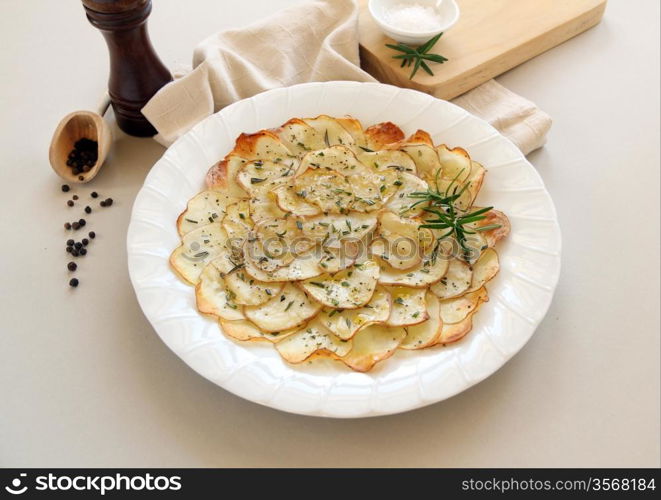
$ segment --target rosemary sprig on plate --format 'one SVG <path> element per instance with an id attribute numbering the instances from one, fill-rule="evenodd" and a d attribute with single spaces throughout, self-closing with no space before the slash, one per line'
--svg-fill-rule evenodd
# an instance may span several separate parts
<path id="1" fill-rule="evenodd" d="M 499 228 L 499 224 L 493 224 L 480 227 L 465 227 L 468 225 L 485 219 L 487 214 L 493 207 L 481 208 L 472 212 L 458 208 L 455 203 L 470 186 L 470 181 L 462 185 L 457 184 L 457 179 L 461 176 L 463 169 L 458 173 L 444 191 L 440 190 L 438 181 L 441 169 L 437 169 L 434 188 L 430 187 L 425 191 L 420 191 L 409 194 L 410 198 L 418 199 L 418 201 L 412 204 L 409 209 L 422 204 L 427 204 L 423 210 L 437 217 L 433 219 L 427 219 L 418 227 L 444 231 L 437 239 L 437 243 L 432 254 L 437 255 L 441 240 L 454 236 L 464 252 L 468 253 L 472 250 L 467 246 L 467 235 Z"/>
<path id="2" fill-rule="evenodd" d="M 391 56 L 395 59 L 402 59 L 401 67 L 409 67 L 413 64 L 413 69 L 409 78 L 413 79 L 417 72 L 421 68 L 431 76 L 435 75 L 426 61 L 442 64 L 448 60 L 448 59 L 438 54 L 428 53 L 434 46 L 443 34 L 443 31 L 422 45 L 416 48 L 411 47 L 403 43 L 391 44 L 386 44 L 387 47 L 397 51 L 402 52 L 402 54 Z"/>

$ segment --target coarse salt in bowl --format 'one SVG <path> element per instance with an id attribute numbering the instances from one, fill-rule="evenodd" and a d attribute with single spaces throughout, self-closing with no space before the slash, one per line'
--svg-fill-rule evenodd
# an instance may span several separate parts
<path id="1" fill-rule="evenodd" d="M 447 31 L 457 22 L 460 12 L 455 0 L 444 0 L 438 5 L 438 0 L 370 0 L 368 6 L 371 15 L 377 24 L 385 34 L 396 41 L 412 45 L 420 45 L 439 33 Z"/>

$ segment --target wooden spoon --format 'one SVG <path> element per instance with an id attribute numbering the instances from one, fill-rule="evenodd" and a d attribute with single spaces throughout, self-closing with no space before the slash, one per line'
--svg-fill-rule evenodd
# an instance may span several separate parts
<path id="1" fill-rule="evenodd" d="M 102 118 L 110 103 L 109 95 L 105 94 L 97 108 L 99 112 L 85 111 L 75 111 L 65 116 L 58 125 L 53 135 L 49 149 L 49 160 L 52 168 L 60 177 L 71 183 L 87 183 L 95 177 L 103 164 L 110 148 L 112 141 L 112 135 L 109 127 Z M 74 175 L 71 167 L 66 164 L 69 154 L 74 147 L 75 142 L 82 138 L 87 138 L 98 142 L 98 156 L 96 162 L 89 171 L 78 175 Z M 79 175 L 83 175 L 83 180 L 79 180 Z"/>

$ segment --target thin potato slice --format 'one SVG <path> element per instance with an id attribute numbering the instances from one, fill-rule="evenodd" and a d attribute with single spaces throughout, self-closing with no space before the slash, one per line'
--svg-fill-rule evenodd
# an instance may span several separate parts
<path id="1" fill-rule="evenodd" d="M 301 163 L 300 172 L 304 172 L 307 170 L 318 170 L 333 171 L 346 176 L 370 171 L 366 166 L 359 162 L 352 150 L 343 146 L 334 146 L 322 150 L 311 152 L 304 157 Z"/>
<path id="2" fill-rule="evenodd" d="M 306 217 L 310 217 L 322 214 L 321 209 L 317 206 L 306 202 L 302 196 L 301 192 L 297 192 L 293 185 L 278 186 L 274 191 L 276 198 L 276 202 L 278 206 L 282 211 L 290 213 L 296 216 Z"/>
<path id="3" fill-rule="evenodd" d="M 309 151 L 322 149 L 326 147 L 324 140 L 324 136 L 317 131 L 302 120 L 295 118 L 285 123 L 276 133 L 285 146 L 295 155 L 301 157 L 308 153 Z"/>
<path id="4" fill-rule="evenodd" d="M 238 172 L 236 179 L 237 183 L 247 192 L 253 195 L 264 192 L 269 192 L 276 188 L 289 182 L 293 176 L 298 165 L 297 160 L 289 159 L 285 161 L 277 163 L 272 161 L 264 160 L 255 160 L 245 163 Z"/>
<path id="5" fill-rule="evenodd" d="M 340 248 L 343 241 L 347 241 L 359 242 L 374 231 L 377 223 L 377 215 L 352 212 L 348 214 L 334 214 L 322 215 L 307 219 L 303 224 L 303 232 L 325 247 L 336 248 Z"/>
<path id="6" fill-rule="evenodd" d="M 455 182 L 462 184 L 471 177 L 472 165 L 469 154 L 463 149 L 458 147 L 451 149 L 447 146 L 443 144 L 436 148 L 442 172 L 443 177 L 447 179 L 455 179 Z"/>
<path id="7" fill-rule="evenodd" d="M 472 166 L 470 175 L 466 182 L 468 181 L 469 185 L 468 191 L 470 195 L 470 199 L 469 206 L 473 204 L 475 201 L 483 183 L 486 173 L 486 169 L 479 163 L 473 160 L 471 163 Z"/>
<path id="8" fill-rule="evenodd" d="M 277 343 L 298 330 L 292 329 L 281 332 L 263 332 L 251 322 L 247 320 L 225 320 L 221 318 L 219 324 L 223 332 L 228 336 L 236 340 L 243 341 L 267 341 L 273 343 Z"/>
<path id="9" fill-rule="evenodd" d="M 441 333 L 436 342 L 436 345 L 442 344 L 443 345 L 459 341 L 471 331 L 473 326 L 472 321 L 474 313 L 469 315 L 459 323 L 451 324 L 444 324 L 442 328 Z"/>
<path id="10" fill-rule="evenodd" d="M 316 317 L 313 321 L 298 331 L 290 335 L 275 344 L 276 348 L 282 357 L 288 362 L 295 364 L 300 363 L 306 360 L 316 353 L 323 352 L 331 354 L 334 357 L 341 357 L 346 355 L 351 349 L 351 343 L 337 337 L 322 324 Z"/>
<path id="11" fill-rule="evenodd" d="M 188 202 L 186 210 L 180 215 L 177 221 L 177 226 L 180 237 L 207 224 L 220 221 L 226 213 L 227 207 L 239 200 L 239 199 L 224 192 L 208 190 L 200 193 L 194 197 Z"/>
<path id="12" fill-rule="evenodd" d="M 279 282 L 300 281 L 316 277 L 324 273 L 319 266 L 320 258 L 312 251 L 296 257 L 286 266 L 278 268 L 272 271 L 266 271 L 260 268 L 247 252 L 245 254 L 245 268 L 246 272 L 255 279 L 265 282 Z"/>
<path id="13" fill-rule="evenodd" d="M 206 184 L 209 190 L 223 192 L 230 196 L 238 198 L 244 198 L 248 197 L 248 193 L 243 190 L 236 182 L 236 176 L 240 169 L 248 160 L 237 155 L 230 153 L 226 158 L 217 163 L 208 170 L 206 177 Z"/>
<path id="14" fill-rule="evenodd" d="M 441 316 L 444 324 L 455 324 L 461 322 L 470 314 L 477 309 L 480 304 L 488 301 L 488 295 L 485 288 L 481 288 L 477 290 L 456 298 L 443 300 L 441 302 Z"/>
<path id="15" fill-rule="evenodd" d="M 373 324 L 359 331 L 351 340 L 352 347 L 349 353 L 340 358 L 342 362 L 355 371 L 366 372 L 373 368 L 375 364 L 388 358 L 392 355 L 406 336 L 406 329 L 399 327 L 395 328 L 377 324 Z"/>
<path id="16" fill-rule="evenodd" d="M 323 255 L 319 263 L 319 265 L 323 273 L 328 273 L 333 274 L 353 266 L 356 262 L 357 250 L 357 244 L 353 242 L 348 242 L 340 249 L 326 247 L 322 249 Z"/>
<path id="17" fill-rule="evenodd" d="M 341 310 L 328 308 L 323 310 L 318 317 L 324 326 L 341 339 L 346 340 L 350 339 L 360 330 L 371 324 L 379 323 L 383 323 L 389 318 L 391 309 L 391 296 L 384 288 L 377 288 L 368 304 L 361 308 L 355 309 Z"/>
<path id="18" fill-rule="evenodd" d="M 449 263 L 448 272 L 438 283 L 432 285 L 430 290 L 441 299 L 450 299 L 461 295 L 470 290 L 473 272 L 470 265 L 464 261 L 454 258 Z"/>
<path id="19" fill-rule="evenodd" d="M 227 207 L 226 214 L 222 222 L 223 229 L 226 231 L 231 247 L 240 248 L 255 224 L 250 217 L 250 209 L 249 200 L 241 200 Z"/>
<path id="20" fill-rule="evenodd" d="M 422 349 L 435 344 L 442 331 L 443 323 L 440 313 L 440 301 L 432 292 L 427 292 L 425 296 L 427 311 L 429 317 L 425 322 L 415 325 L 406 327 L 407 335 L 401 344 L 399 348 L 410 350 Z"/>
<path id="21" fill-rule="evenodd" d="M 341 309 L 355 309 L 363 306 L 371 300 L 375 290 L 379 274 L 379 267 L 375 262 L 367 260 L 364 264 L 357 265 L 334 274 L 324 274 L 313 279 L 303 281 L 301 285 L 314 299 L 325 306 Z"/>
<path id="22" fill-rule="evenodd" d="M 303 121 L 317 131 L 323 139 L 326 147 L 338 145 L 350 146 L 355 143 L 351 134 L 334 118 L 325 115 L 321 115 L 315 118 L 305 118 Z"/>
<path id="23" fill-rule="evenodd" d="M 421 220 L 417 219 L 399 217 L 391 212 L 382 212 L 379 217 L 379 234 L 383 240 L 375 240 L 376 248 L 373 242 L 373 247 L 388 263 L 392 267 L 399 270 L 409 269 L 421 263 L 423 255 L 431 244 L 433 238 L 429 229 L 420 229 Z"/>
<path id="24" fill-rule="evenodd" d="M 391 122 L 383 122 L 372 126 L 365 130 L 365 134 L 367 141 L 367 147 L 372 150 L 376 151 L 384 149 L 386 146 L 403 140 L 405 136 L 403 131 L 396 125 Z"/>
<path id="25" fill-rule="evenodd" d="M 244 316 L 251 321 L 264 332 L 281 332 L 301 325 L 316 315 L 321 310 L 321 305 L 311 300 L 305 292 L 291 283 L 286 283 L 281 292 L 264 304 L 257 306 L 244 306 Z"/>
<path id="26" fill-rule="evenodd" d="M 415 325 L 426 321 L 429 317 L 425 298 L 426 290 L 406 287 L 385 287 L 392 299 L 392 304 L 391 313 L 386 323 L 389 326 L 404 326 Z"/>
<path id="27" fill-rule="evenodd" d="M 265 303 L 282 291 L 283 283 L 270 283 L 262 282 L 251 277 L 242 268 L 230 273 L 225 276 L 225 283 L 226 287 L 233 295 L 233 300 L 235 304 L 257 306 Z"/>
<path id="28" fill-rule="evenodd" d="M 208 263 L 222 253 L 229 253 L 227 245 L 228 241 L 228 237 L 220 222 L 206 225 L 188 233 L 182 239 L 182 244 L 174 250 L 169 259 L 170 264 L 180 277 L 190 284 L 194 285 L 198 283 L 200 275 Z"/>
<path id="29" fill-rule="evenodd" d="M 362 172 L 362 173 L 348 176 L 347 179 L 353 193 L 354 199 L 350 209 L 360 212 L 372 212 L 383 207 L 385 199 L 381 196 L 388 190 L 388 185 L 392 195 L 395 191 L 390 184 L 385 181 L 385 176 L 369 172 Z"/>
<path id="30" fill-rule="evenodd" d="M 479 232 L 486 241 L 488 246 L 492 248 L 502 239 L 506 237 L 510 233 L 511 227 L 509 220 L 505 214 L 497 210 L 491 210 L 485 214 L 485 219 L 468 225 L 471 228 L 481 228 L 493 225 L 497 225 L 501 227 Z M 474 211 L 479 209 L 479 207 L 473 207 L 470 209 Z"/>
<path id="31" fill-rule="evenodd" d="M 439 253 L 435 258 L 432 256 L 425 256 L 421 263 L 409 269 L 400 270 L 394 268 L 387 263 L 382 261 L 380 266 L 381 270 L 379 280 L 379 284 L 386 285 L 398 285 L 416 288 L 425 288 L 438 282 L 445 276 L 449 266 L 449 261 L 447 256 L 443 255 Z"/>
<path id="32" fill-rule="evenodd" d="M 423 208 L 424 204 L 420 204 L 415 206 L 412 206 L 420 200 L 409 197 L 413 192 L 423 192 L 428 190 L 429 186 L 425 181 L 414 175 L 405 172 L 400 175 L 398 190 L 386 205 L 387 209 L 396 214 L 405 217 L 413 217 L 418 216 L 423 213 Z"/>
<path id="33" fill-rule="evenodd" d="M 373 261 L 369 260 L 361 264 L 357 265 L 334 274 L 323 274 L 313 279 L 303 281 L 301 285 L 315 300 L 327 307 L 334 307 L 338 309 L 356 309 L 368 303 L 373 296 L 379 274 L 379 266 Z"/>
<path id="34" fill-rule="evenodd" d="M 500 269 L 498 254 L 493 248 L 485 249 L 473 266 L 472 277 L 469 292 L 475 291 L 481 288 L 488 282 L 496 276 Z"/>
<path id="35" fill-rule="evenodd" d="M 250 214 L 252 219 L 255 224 L 267 219 L 272 219 L 284 217 L 286 214 L 278 206 L 275 200 L 273 193 L 263 192 L 264 193 L 259 193 L 252 197 L 249 202 L 250 208 Z"/>
<path id="36" fill-rule="evenodd" d="M 400 147 L 401 151 L 409 155 L 415 164 L 418 175 L 428 182 L 432 182 L 436 172 L 441 166 L 438 155 L 432 146 L 424 143 L 417 144 L 406 144 Z"/>
<path id="37" fill-rule="evenodd" d="M 367 147 L 367 141 L 362 125 L 360 121 L 350 116 L 346 116 L 342 117 L 335 118 L 338 123 L 351 135 L 355 145 L 356 149 L 362 150 L 361 147 Z"/>
<path id="38" fill-rule="evenodd" d="M 356 155 L 358 160 L 366 166 L 381 172 L 408 172 L 414 174 L 417 172 L 416 165 L 412 158 L 403 151 L 395 150 L 379 150 L 381 151 L 358 152 Z"/>
<path id="39" fill-rule="evenodd" d="M 353 196 L 352 186 L 344 176 L 334 171 L 323 169 L 309 170 L 294 180 L 294 189 L 307 202 L 317 206 L 325 213 L 347 213 L 353 201 Z"/>
<path id="40" fill-rule="evenodd" d="M 196 287 L 195 291 L 197 308 L 202 313 L 216 316 L 216 317 L 228 320 L 236 320 L 245 319 L 240 307 L 234 300 L 234 294 L 226 288 L 223 272 L 212 262 L 205 267 L 200 276 L 200 280 Z"/>
<path id="41" fill-rule="evenodd" d="M 231 154 L 234 154 L 247 160 L 267 160 L 279 162 L 292 157 L 289 151 L 276 134 L 267 130 L 263 130 L 253 134 L 242 134 L 238 137 L 234 148 Z"/>

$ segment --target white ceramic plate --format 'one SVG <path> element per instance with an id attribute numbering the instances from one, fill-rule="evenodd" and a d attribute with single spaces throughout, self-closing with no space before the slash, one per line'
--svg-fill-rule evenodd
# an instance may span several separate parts
<path id="1" fill-rule="evenodd" d="M 454 105 L 419 92 L 380 84 L 347 82 L 310 83 L 266 92 L 231 105 L 200 123 L 168 149 L 149 174 L 134 203 L 127 241 L 129 272 L 140 306 L 162 340 L 187 364 L 210 381 L 248 400 L 289 412 L 326 417 L 366 417 L 406 411 L 446 399 L 466 389 L 494 373 L 527 342 L 548 310 L 559 277 L 561 237 L 554 205 L 537 172 L 514 145 L 486 123 Z M 462 147 L 489 170 L 477 203 L 493 205 L 507 214 L 512 222 L 512 235 L 498 246 L 502 270 L 488 286 L 490 300 L 475 316 L 473 330 L 464 340 L 450 346 L 398 353 L 366 374 L 352 372 L 339 363 L 314 363 L 298 366 L 287 365 L 271 345 L 237 343 L 222 335 L 216 322 L 197 313 L 192 288 L 182 283 L 169 268 L 168 257 L 179 241 L 174 222 L 190 198 L 203 189 L 206 170 L 231 150 L 238 134 L 276 127 L 293 117 L 312 117 L 321 114 L 340 116 L 349 114 L 361 120 L 364 127 L 387 120 L 398 124 L 407 135 L 419 128 L 429 131 L 435 142 Z"/>

